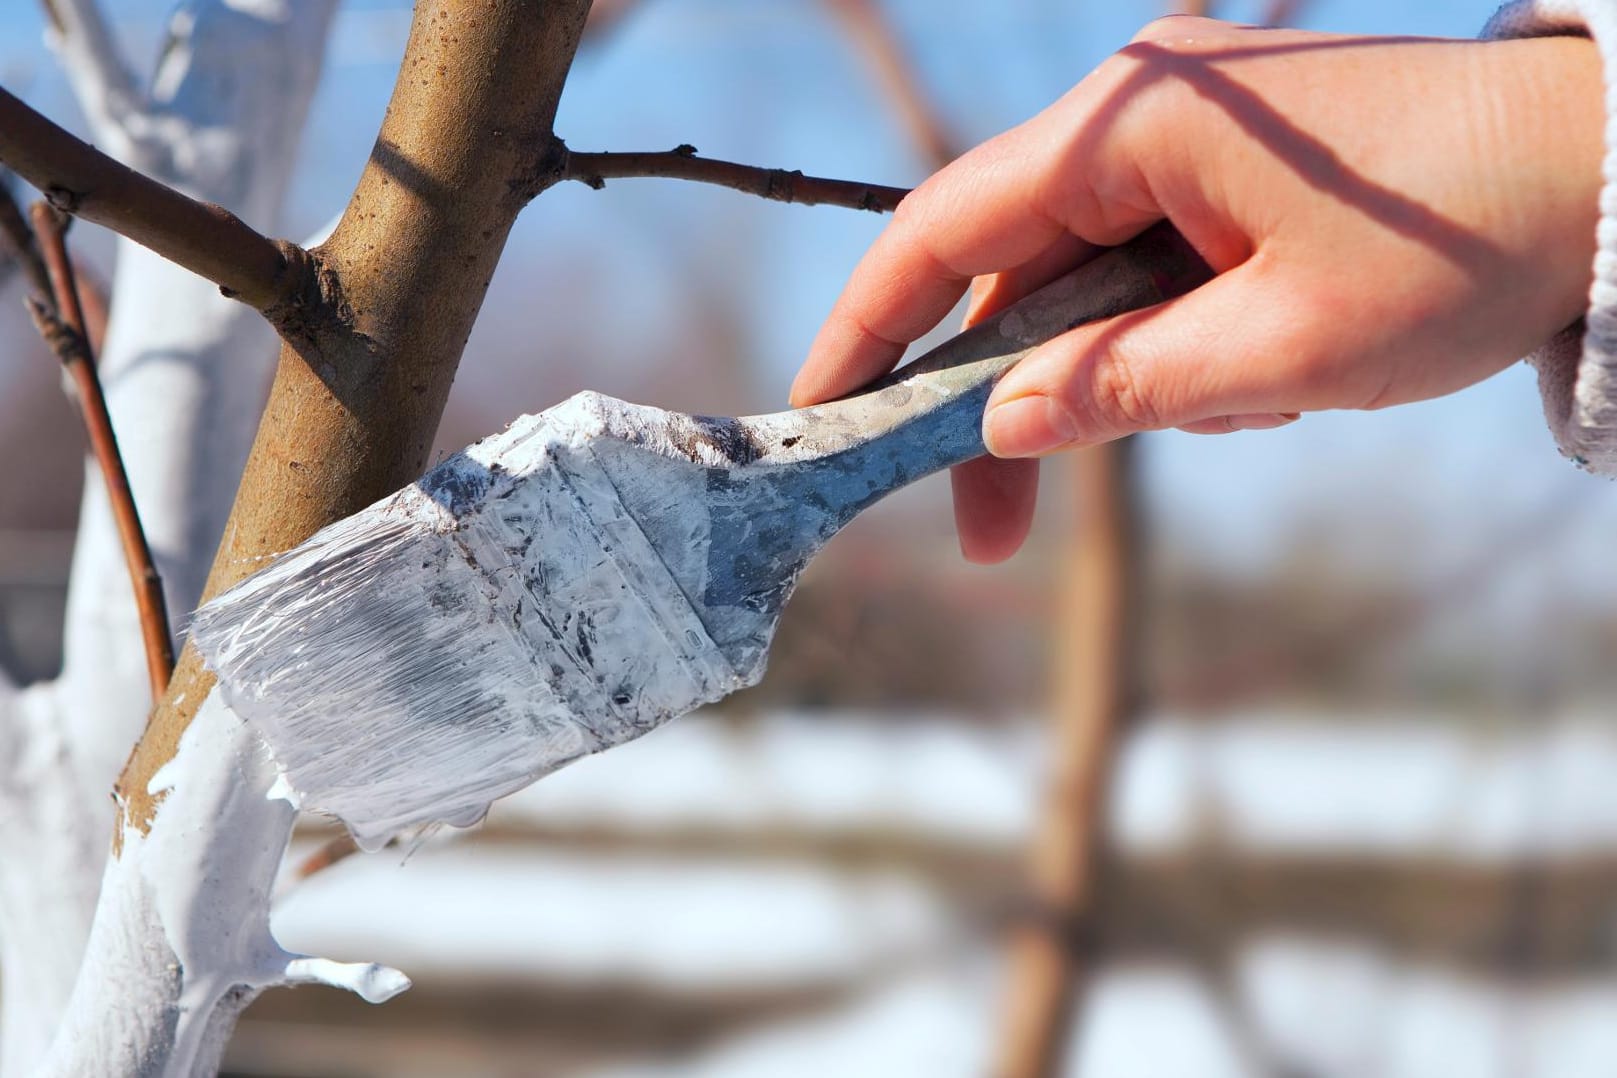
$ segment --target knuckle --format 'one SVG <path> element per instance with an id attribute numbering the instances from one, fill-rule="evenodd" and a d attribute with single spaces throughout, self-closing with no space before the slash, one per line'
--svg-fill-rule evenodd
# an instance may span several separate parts
<path id="1" fill-rule="evenodd" d="M 1153 430 L 1162 427 L 1161 412 L 1151 385 L 1140 377 L 1139 366 L 1125 344 L 1126 335 L 1115 339 L 1099 351 L 1091 367 L 1086 394 L 1091 410 L 1103 428 L 1119 431 Z"/>
<path id="2" fill-rule="evenodd" d="M 1292 380 L 1296 392 L 1302 399 L 1310 401 L 1330 398 L 1339 376 L 1337 366 L 1325 351 L 1317 349 L 1305 351 L 1292 351 Z"/>
<path id="3" fill-rule="evenodd" d="M 1199 16 L 1184 14 L 1165 14 L 1149 20 L 1131 39 L 1131 44 L 1154 44 L 1172 49 L 1187 41 L 1187 37 L 1211 26 L 1223 26 L 1218 21 Z"/>
<path id="4" fill-rule="evenodd" d="M 900 200 L 894 209 L 888 223 L 889 231 L 901 232 L 914 228 L 925 216 L 925 203 L 929 195 L 924 184 L 913 189 Z"/>

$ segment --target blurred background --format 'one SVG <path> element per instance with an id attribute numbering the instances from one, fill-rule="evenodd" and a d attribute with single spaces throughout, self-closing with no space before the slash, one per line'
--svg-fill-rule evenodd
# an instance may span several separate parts
<path id="1" fill-rule="evenodd" d="M 1544 427 L 1531 372 L 1520 366 L 1451 399 L 1371 414 L 1315 414 L 1282 431 L 1201 438 L 1169 432 L 1047 466 L 1035 538 L 1010 564 L 985 570 L 958 558 L 944 481 L 923 482 L 863 517 L 816 562 L 788 611 L 763 685 L 513 796 L 479 829 L 336 864 L 287 889 L 276 929 L 290 948 L 401 966 L 417 986 L 382 1008 L 322 988 L 271 992 L 243 1020 L 228 1063 L 236 1075 L 976 1075 L 991 1071 L 1122 1076 L 1607 1075 L 1617 1073 L 1617 580 L 1608 565 L 1617 491 L 1559 458 Z M 598 0 L 596 22 L 568 85 L 557 129 L 574 149 L 663 149 L 690 142 L 711 156 L 888 184 L 914 184 L 947 157 L 1041 109 L 1162 9 L 1154 3 L 1066 0 Z M 553 188 L 519 222 L 470 345 L 440 438 L 445 453 L 585 387 L 672 408 L 727 415 L 776 410 L 819 321 L 882 219 L 848 210 L 784 206 L 673 180 Z M 29 678 L 54 672 L 81 467 L 79 423 L 9 281 L 0 310 L 0 458 L 27 462 L 0 477 L 0 663 Z M 312 233 L 345 203 L 379 124 L 410 20 L 406 2 L 350 0 L 338 18 L 287 221 L 250 223 L 296 238 Z M 1220 4 L 1215 15 L 1337 31 L 1474 36 L 1493 9 L 1488 1 Z M 36 4 L 0 7 L 0 80 L 62 123 L 78 124 L 73 98 L 43 45 Z M 138 59 L 156 51 L 167 0 L 122 0 L 113 13 Z M 75 241 L 108 278 L 111 242 L 83 225 Z M 312 821 L 298 842 L 300 858 L 334 837 Z"/>

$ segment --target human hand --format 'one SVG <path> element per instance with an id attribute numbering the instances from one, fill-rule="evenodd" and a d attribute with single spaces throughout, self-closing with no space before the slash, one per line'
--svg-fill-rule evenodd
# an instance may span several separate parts
<path id="1" fill-rule="evenodd" d="M 1004 377 L 989 400 L 983 435 L 993 455 L 954 469 L 956 515 L 962 550 L 972 561 L 1000 561 L 1020 547 L 1031 522 L 1038 465 L 1030 457 L 1168 426 L 1203 434 L 1277 426 L 1308 410 L 1384 407 L 1456 391 L 1505 367 L 1575 320 L 1584 309 L 1595 249 L 1603 117 L 1600 62 L 1592 42 L 1574 36 L 1491 42 L 1341 36 L 1237 27 L 1203 19 L 1176 17 L 1157 21 L 1042 114 L 964 155 L 913 191 L 855 270 L 815 341 L 791 393 L 799 407 L 846 393 L 893 367 L 907 344 L 937 324 L 970 284 L 969 325 L 1159 220 L 1170 219 L 1216 272 L 1208 284 L 1167 303 L 1075 329 L 1037 349 Z"/>

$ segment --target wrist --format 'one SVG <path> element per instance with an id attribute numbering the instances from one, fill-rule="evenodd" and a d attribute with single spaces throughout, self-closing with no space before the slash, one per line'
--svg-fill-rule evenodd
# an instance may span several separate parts
<path id="1" fill-rule="evenodd" d="M 1600 54 L 1592 40 L 1570 35 L 1491 42 L 1482 46 L 1477 79 L 1486 99 L 1476 114 L 1487 192 L 1486 231 L 1509 257 L 1532 269 L 1516 277 L 1521 312 L 1531 331 L 1534 346 L 1578 319 L 1586 309 L 1592 280 L 1603 179 L 1605 92 Z"/>

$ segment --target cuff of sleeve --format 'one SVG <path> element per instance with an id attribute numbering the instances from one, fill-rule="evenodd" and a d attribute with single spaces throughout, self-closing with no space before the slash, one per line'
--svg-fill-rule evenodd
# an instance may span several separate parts
<path id="1" fill-rule="evenodd" d="M 1576 34 L 1592 38 L 1601 54 L 1605 76 L 1605 145 L 1596 260 L 1586 316 L 1527 357 L 1537 371 L 1547 421 L 1562 452 L 1579 465 L 1607 475 L 1617 475 L 1617 0 L 1517 0 L 1500 8 L 1484 29 L 1482 37 L 1493 39 Z"/>

